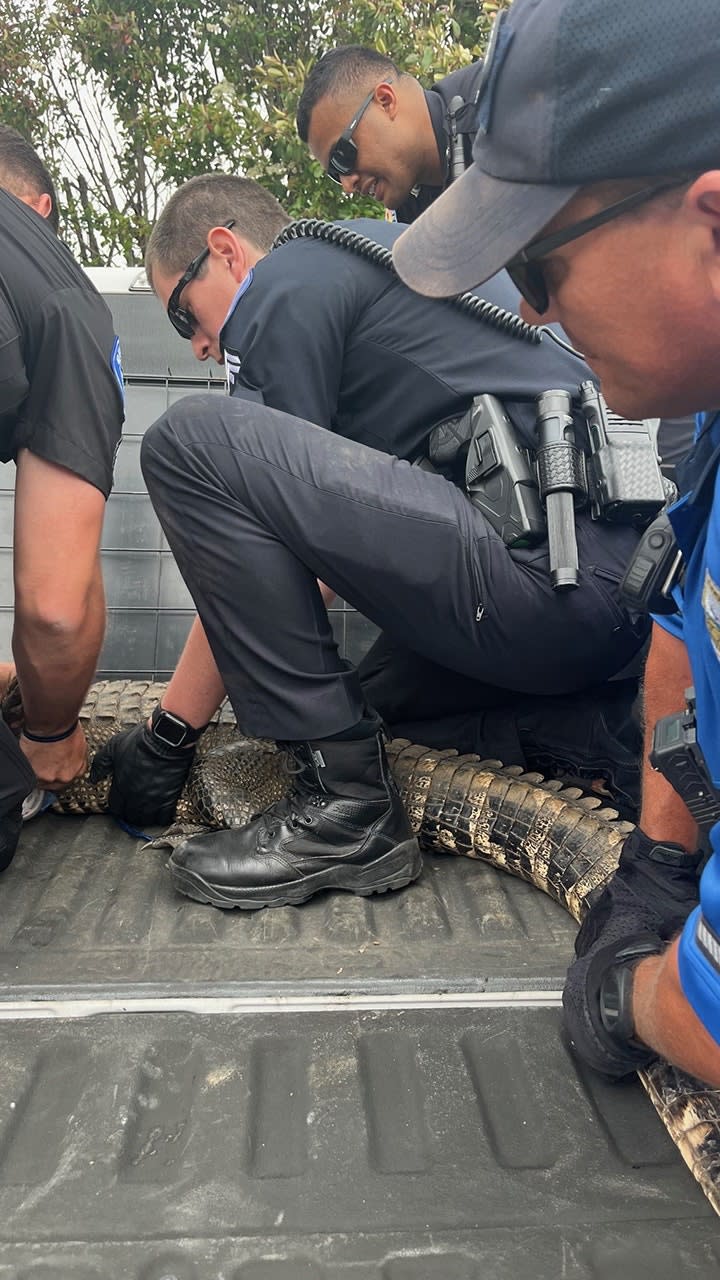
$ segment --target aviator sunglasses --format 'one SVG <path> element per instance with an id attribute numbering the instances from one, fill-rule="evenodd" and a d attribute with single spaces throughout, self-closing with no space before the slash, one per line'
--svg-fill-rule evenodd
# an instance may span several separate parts
<path id="1" fill-rule="evenodd" d="M 583 236 L 592 230 L 612 220 L 664 191 L 680 186 L 691 180 L 687 175 L 659 185 L 644 188 L 592 215 L 555 233 L 532 242 L 506 264 L 506 270 L 516 288 L 525 300 L 538 315 L 544 314 L 549 308 L 549 295 L 541 259 L 561 246 Z"/>
<path id="2" fill-rule="evenodd" d="M 335 182 L 340 184 L 343 178 L 356 170 L 358 151 L 357 146 L 353 139 L 353 135 L 374 97 L 377 85 L 366 96 L 355 114 L 332 148 L 328 161 L 326 171 L 329 177 Z M 393 83 L 389 80 L 383 83 Z"/>
<path id="3" fill-rule="evenodd" d="M 207 245 L 191 262 L 175 286 L 169 298 L 167 306 L 167 315 L 174 328 L 183 339 L 190 340 L 195 335 L 195 319 L 190 311 L 180 305 L 180 298 L 185 288 L 196 276 L 211 251 Z M 230 229 L 236 224 L 233 219 L 221 225 L 226 229 Z"/>

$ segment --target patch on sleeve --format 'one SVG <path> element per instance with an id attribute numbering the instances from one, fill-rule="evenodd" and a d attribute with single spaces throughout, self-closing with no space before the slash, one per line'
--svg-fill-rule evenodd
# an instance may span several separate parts
<path id="1" fill-rule="evenodd" d="M 705 957 L 716 971 L 720 974 L 720 939 L 701 914 L 699 914 L 696 927 L 696 943 Z"/>
<path id="2" fill-rule="evenodd" d="M 706 624 L 716 656 L 720 662 L 720 589 L 710 574 L 709 570 L 706 570 L 702 596 L 702 603 Z"/>
<path id="3" fill-rule="evenodd" d="M 224 357 L 226 388 L 228 394 L 232 394 L 233 387 L 238 380 L 242 363 L 241 355 L 226 349 L 224 351 Z"/>
<path id="4" fill-rule="evenodd" d="M 111 368 L 117 382 L 123 404 L 125 403 L 125 391 L 120 344 L 119 336 L 115 336 L 110 359 Z"/>

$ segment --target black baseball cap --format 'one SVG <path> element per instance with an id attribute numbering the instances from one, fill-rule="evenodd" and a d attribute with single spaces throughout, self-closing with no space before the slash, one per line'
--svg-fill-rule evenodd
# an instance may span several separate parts
<path id="1" fill-rule="evenodd" d="M 511 9 L 502 11 L 494 25 L 480 87 L 472 166 L 395 242 L 393 253 L 397 272 L 411 288 L 431 296 L 451 296 L 485 281 L 531 241 L 582 186 L 606 180 L 697 172 L 720 167 L 720 2 L 712 0 L 516 0 Z"/>

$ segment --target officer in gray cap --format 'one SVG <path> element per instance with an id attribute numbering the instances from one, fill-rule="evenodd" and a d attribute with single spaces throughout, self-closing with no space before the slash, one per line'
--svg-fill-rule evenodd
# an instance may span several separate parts
<path id="1" fill-rule="evenodd" d="M 618 871 L 580 929 L 563 999 L 568 1026 L 578 1052 L 598 1069 L 616 1077 L 650 1061 L 655 1052 L 720 1087 L 720 555 L 720 155 L 720 29 L 716 0 L 687 0 L 681 15 L 670 0 L 520 0 L 496 23 L 481 92 L 473 166 L 395 245 L 395 263 L 405 281 L 423 293 L 442 297 L 479 284 L 504 265 L 523 295 L 525 318 L 560 321 L 600 377 L 610 407 L 626 415 L 699 413 L 697 436 L 682 479 L 683 499 L 671 509 L 662 536 L 675 564 L 680 548 L 685 566 L 683 586 L 675 591 L 680 610 L 658 621 L 645 676 L 646 720 L 657 773 L 647 769 L 641 824 L 625 842 Z M 663 561 L 648 542 L 644 564 L 633 565 L 633 587 L 641 593 Z M 698 888 L 698 830 L 708 833 L 712 852 Z M 665 610 L 673 603 L 656 592 L 653 599 Z M 680 22 L 682 40 L 668 38 Z"/>

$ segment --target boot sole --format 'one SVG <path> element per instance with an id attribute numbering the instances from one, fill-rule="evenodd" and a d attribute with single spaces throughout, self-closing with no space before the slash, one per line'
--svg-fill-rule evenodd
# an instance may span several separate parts
<path id="1" fill-rule="evenodd" d="M 402 888 L 418 878 L 422 869 L 422 857 L 417 839 L 412 839 L 399 844 L 368 867 L 340 866 L 326 869 L 292 883 L 276 886 L 237 889 L 215 886 L 198 874 L 176 864 L 170 859 L 168 865 L 174 886 L 181 893 L 195 900 L 224 909 L 236 908 L 249 910 L 290 905 L 300 905 L 319 892 L 330 889 L 337 889 L 365 896 Z"/>

